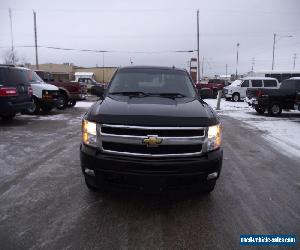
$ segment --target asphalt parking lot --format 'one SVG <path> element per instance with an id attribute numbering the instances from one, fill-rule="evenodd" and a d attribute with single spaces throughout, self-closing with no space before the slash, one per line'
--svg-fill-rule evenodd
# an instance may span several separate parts
<path id="1" fill-rule="evenodd" d="M 59 113 L 55 111 L 49 115 L 17 117 L 13 122 L 0 122 L 0 249 L 84 249 L 231 249 L 239 249 L 239 234 L 295 234 L 299 236 L 300 228 L 300 208 L 299 193 L 300 181 L 299 161 L 273 148 L 261 136 L 259 131 L 250 130 L 241 122 L 237 122 L 232 118 L 225 115 L 221 116 L 224 127 L 224 161 L 222 174 L 213 193 L 209 195 L 151 195 L 120 193 L 93 193 L 86 188 L 81 172 L 79 157 L 79 146 L 81 138 L 81 117 L 88 108 L 81 107 L 65 110 Z"/>

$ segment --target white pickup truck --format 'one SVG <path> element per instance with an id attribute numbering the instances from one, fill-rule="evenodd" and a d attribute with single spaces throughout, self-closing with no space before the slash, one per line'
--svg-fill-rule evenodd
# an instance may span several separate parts
<path id="1" fill-rule="evenodd" d="M 33 92 L 33 101 L 32 105 L 28 108 L 27 107 L 26 113 L 30 114 L 34 114 L 39 112 L 41 110 L 48 112 L 52 110 L 53 107 L 59 107 L 61 98 L 59 93 L 59 89 L 55 86 L 50 84 L 45 83 L 34 71 L 28 69 L 28 73 L 29 81 L 31 85 Z"/>
<path id="2" fill-rule="evenodd" d="M 248 88 L 258 88 L 256 89 L 263 88 L 277 89 L 281 86 L 277 79 L 268 77 L 247 77 L 245 78 L 236 80 L 230 85 L 224 88 L 224 94 L 227 101 L 231 100 L 235 102 L 237 102 L 246 98 L 246 92 Z"/>

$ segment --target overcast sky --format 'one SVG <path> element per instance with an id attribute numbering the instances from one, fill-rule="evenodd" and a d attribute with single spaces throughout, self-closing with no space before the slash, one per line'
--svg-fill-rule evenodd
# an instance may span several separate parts
<path id="1" fill-rule="evenodd" d="M 204 57 L 204 75 L 225 74 L 225 65 L 228 64 L 228 73 L 235 73 L 236 63 L 236 44 L 240 42 L 239 53 L 239 72 L 244 73 L 250 70 L 252 58 L 255 58 L 254 70 L 271 69 L 273 34 L 277 33 L 279 38 L 276 44 L 275 63 L 275 69 L 293 69 L 293 54 L 298 53 L 298 61 L 296 61 L 296 69 L 300 70 L 300 0 L 292 0 L 173 0 L 134 0 L 84 1 L 74 0 L 70 1 L 56 0 L 47 1 L 29 0 L 0 0 L 0 47 L 9 47 L 11 43 L 8 8 L 12 9 L 14 43 L 19 56 L 24 57 L 29 63 L 34 63 L 34 48 L 21 48 L 17 46 L 34 45 L 33 18 L 32 10 L 37 11 L 38 45 L 66 48 L 106 50 L 114 52 L 104 54 L 104 66 L 124 66 L 130 64 L 130 57 L 134 65 L 161 65 L 183 67 L 187 67 L 189 58 L 196 56 L 196 52 L 192 53 L 173 53 L 169 51 L 184 50 L 193 50 L 197 49 L 196 30 L 196 10 L 200 10 L 200 58 Z M 39 63 L 57 63 L 70 62 L 80 66 L 103 66 L 103 53 L 53 50 L 39 47 Z M 6 49 L 0 48 L 0 62 Z M 293 34 L 292 38 L 283 37 Z"/>

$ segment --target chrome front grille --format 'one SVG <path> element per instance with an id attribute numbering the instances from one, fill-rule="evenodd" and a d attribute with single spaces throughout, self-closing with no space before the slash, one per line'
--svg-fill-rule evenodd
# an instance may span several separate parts
<path id="1" fill-rule="evenodd" d="M 174 157 L 193 156 L 200 155 L 203 151 L 203 146 L 206 139 L 207 129 L 202 127 L 156 127 L 134 126 L 101 124 L 103 125 L 99 125 L 98 134 L 99 144 L 103 152 L 120 155 L 147 157 Z"/>

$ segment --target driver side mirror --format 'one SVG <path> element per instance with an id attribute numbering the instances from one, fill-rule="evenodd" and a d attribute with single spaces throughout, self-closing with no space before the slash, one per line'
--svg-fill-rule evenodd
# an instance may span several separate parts
<path id="1" fill-rule="evenodd" d="M 198 89 L 198 94 L 201 98 L 202 99 L 206 99 L 212 97 L 212 90 L 208 88 L 203 88 L 199 90 Z"/>
<path id="2" fill-rule="evenodd" d="M 92 86 L 91 89 L 91 94 L 96 96 L 100 98 L 103 98 L 104 94 L 104 90 L 103 86 L 95 85 L 97 86 Z"/>

